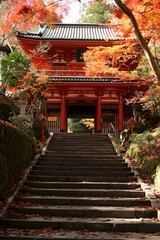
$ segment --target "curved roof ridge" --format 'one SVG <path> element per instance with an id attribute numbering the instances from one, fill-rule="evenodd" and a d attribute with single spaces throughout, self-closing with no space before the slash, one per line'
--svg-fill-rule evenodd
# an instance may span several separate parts
<path id="1" fill-rule="evenodd" d="M 66 23 L 53 23 L 53 27 L 44 25 L 40 25 L 38 31 L 36 32 L 32 32 L 22 33 L 18 31 L 17 32 L 17 37 L 28 38 L 26 39 L 43 40 L 69 40 L 100 41 L 107 41 L 105 40 L 111 41 L 135 39 L 136 38 L 124 38 L 122 33 L 122 35 L 119 34 L 119 33 L 113 25 L 110 26 L 105 24 L 82 24 Z"/>

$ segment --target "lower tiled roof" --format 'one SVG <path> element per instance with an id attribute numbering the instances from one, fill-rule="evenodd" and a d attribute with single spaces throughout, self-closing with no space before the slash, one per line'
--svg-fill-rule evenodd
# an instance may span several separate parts
<path id="1" fill-rule="evenodd" d="M 61 77 L 57 76 L 59 77 L 50 77 L 49 81 L 50 80 L 52 82 L 80 82 L 78 83 L 83 82 L 87 82 L 85 83 L 90 82 L 120 82 L 124 83 L 124 79 L 123 81 L 123 79 L 115 78 L 109 78 L 93 77 Z M 125 82 L 137 82 L 137 80 L 131 79 L 133 80 L 129 79 L 127 80 L 125 80 Z"/>

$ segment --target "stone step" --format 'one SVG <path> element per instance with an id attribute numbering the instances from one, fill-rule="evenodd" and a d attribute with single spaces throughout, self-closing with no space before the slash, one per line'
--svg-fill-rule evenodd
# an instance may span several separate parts
<path id="1" fill-rule="evenodd" d="M 42 196 L 61 196 L 88 197 L 123 197 L 130 198 L 145 197 L 145 193 L 141 190 L 127 190 L 119 189 L 115 191 L 115 189 L 108 189 L 110 190 L 102 189 L 56 189 L 50 188 L 52 189 L 38 188 L 23 188 L 19 191 L 24 194 L 25 193 L 33 195 Z"/>
<path id="2" fill-rule="evenodd" d="M 61 150 L 54 149 L 56 150 L 51 150 L 49 154 L 49 151 L 46 155 L 46 156 L 51 155 L 53 156 L 58 154 L 58 155 L 62 156 L 67 155 L 74 156 L 74 157 L 78 155 L 82 155 L 83 156 L 87 155 L 89 151 L 88 150 L 84 151 L 86 150 L 68 150 L 64 149 L 63 152 L 61 148 Z M 93 155 L 98 156 L 104 156 L 106 152 L 110 155 L 115 155 L 115 150 L 106 150 L 105 152 L 101 150 L 97 151 L 99 150 L 93 151 L 95 150 L 89 150 L 92 151 L 93 156 L 92 154 L 93 158 L 95 156 Z"/>
<path id="3" fill-rule="evenodd" d="M 33 167 L 33 170 L 40 171 L 51 171 L 56 172 L 54 171 L 60 172 L 64 172 L 62 171 L 69 172 L 77 172 L 81 171 L 86 172 L 96 172 L 94 171 L 101 172 L 122 172 L 129 172 L 130 170 L 130 168 L 129 167 L 119 166 L 115 168 L 110 166 L 101 167 L 97 166 L 80 166 L 76 167 L 66 166 L 38 166 L 38 165 Z"/>
<path id="4" fill-rule="evenodd" d="M 55 146 L 59 148 L 66 147 L 70 147 L 72 146 L 78 148 L 82 148 L 82 147 L 86 148 L 88 147 L 89 149 L 94 147 L 97 148 L 113 148 L 113 145 L 108 142 L 104 141 L 97 141 L 99 140 L 93 141 L 88 141 L 84 140 L 80 142 L 81 141 L 77 141 L 75 140 L 71 141 L 67 140 L 68 141 L 56 141 L 52 142 L 51 140 L 49 147 L 48 145 L 49 148 L 53 146 L 53 147 Z"/>
<path id="5" fill-rule="evenodd" d="M 79 153 L 67 152 L 64 153 L 63 151 L 57 152 L 50 152 L 52 151 L 48 152 L 44 155 L 43 155 L 39 158 L 48 158 L 48 159 L 52 158 L 72 160 L 89 160 L 93 159 L 94 161 L 98 161 L 98 159 L 104 161 L 102 160 L 110 161 L 114 160 L 121 161 L 123 160 L 122 157 L 120 157 L 113 152 L 112 153 L 108 153 L 108 155 L 103 153 L 104 154 L 96 154 L 96 153 L 92 155 L 87 152 L 86 153 L 80 152 Z"/>
<path id="6" fill-rule="evenodd" d="M 63 188 L 72 189 L 70 188 L 78 189 L 82 188 L 89 189 L 126 189 L 140 189 L 141 187 L 141 185 L 137 183 L 129 183 L 131 184 L 126 183 L 112 182 L 111 183 L 107 182 L 86 182 L 49 182 L 40 182 L 36 181 L 30 182 L 32 181 L 26 181 L 24 185 L 25 186 L 27 186 L 35 188 L 59 188 L 59 189 Z"/>
<path id="7" fill-rule="evenodd" d="M 55 230 L 58 229 L 70 230 L 75 231 L 73 230 L 80 231 L 86 230 L 90 231 L 113 232 L 126 232 L 147 233 L 152 233 L 159 232 L 160 226 L 160 222 L 153 222 L 149 220 L 151 219 L 125 219 L 121 218 L 117 219 L 116 218 L 112 219 L 108 218 L 68 218 L 62 217 L 64 218 L 55 217 L 47 219 L 48 218 L 36 217 L 31 218 L 31 216 L 28 222 L 28 219 L 0 219 L 0 226 L 3 226 L 9 228 L 14 228 L 12 227 L 19 229 L 43 229 L 50 228 Z"/>
<path id="8" fill-rule="evenodd" d="M 143 197 L 145 198 L 139 197 L 141 198 L 136 197 L 132 198 L 117 198 L 111 197 L 113 198 L 101 197 L 67 197 L 46 196 L 26 196 L 22 194 L 21 193 L 21 197 L 16 197 L 15 200 L 16 202 L 31 203 L 46 205 L 64 205 L 83 206 L 124 206 L 128 207 L 143 206 L 151 206 L 151 203 L 147 198 Z"/>
<path id="9" fill-rule="evenodd" d="M 59 143 L 55 144 L 53 144 L 48 147 L 48 151 L 52 151 L 56 149 L 57 150 L 85 150 L 85 152 L 88 148 L 89 152 L 91 150 L 100 150 L 104 152 L 105 151 L 108 149 L 109 150 L 114 150 L 114 147 L 111 145 L 109 146 L 106 144 L 97 145 L 97 143 L 93 144 L 95 143 L 91 143 L 90 142 L 91 146 L 87 146 L 86 144 L 82 145 L 81 143 L 79 146 L 79 143 L 75 144 L 76 143 L 65 144 L 67 143 L 62 143 L 62 145 Z"/>
<path id="10" fill-rule="evenodd" d="M 16 206 L 10 207 L 9 211 L 9 215 L 11 210 L 11 217 L 12 219 L 13 210 L 16 215 L 17 213 L 20 218 L 19 214 L 25 215 L 28 216 L 28 220 L 30 213 L 33 217 L 33 215 L 53 217 L 53 216 L 58 217 L 66 217 L 95 218 L 101 217 L 102 218 L 124 218 L 126 219 L 131 218 L 129 219 L 138 218 L 156 218 L 157 216 L 157 211 L 154 209 L 147 207 L 147 210 L 146 208 L 138 207 L 140 208 L 132 207 L 121 207 L 91 206 L 93 207 L 87 206 L 61 206 L 31 206 L 27 206 L 23 203 L 21 207 L 21 204 L 17 203 Z"/>
<path id="11" fill-rule="evenodd" d="M 69 150 L 72 146 L 73 149 L 83 149 L 81 148 L 88 149 L 86 148 L 91 149 L 114 149 L 113 145 L 108 143 L 103 142 L 99 142 L 95 141 L 97 142 L 90 141 L 86 142 L 87 141 L 79 142 L 74 142 L 76 141 L 71 142 L 67 141 L 68 142 L 63 142 L 59 143 L 61 142 L 50 143 L 50 146 L 49 144 L 48 149 L 53 148 L 56 146 L 57 149 L 61 149 L 65 148 L 63 149 L 69 148 Z"/>
<path id="12" fill-rule="evenodd" d="M 101 134 L 102 135 L 98 134 L 91 134 L 93 135 L 86 134 L 82 135 L 78 134 L 71 133 L 73 134 L 66 134 L 62 135 L 64 134 L 60 135 L 62 134 L 58 135 L 54 134 L 54 139 L 53 137 L 52 141 L 62 141 L 60 140 L 65 141 L 63 140 L 72 141 L 70 140 L 81 141 L 83 140 L 88 141 L 92 141 L 96 140 L 97 142 L 97 140 L 102 141 L 110 141 L 109 137 L 107 135 Z"/>
<path id="13" fill-rule="evenodd" d="M 105 149 L 105 152 L 103 148 L 103 150 L 98 150 L 90 149 L 92 150 L 87 149 L 89 150 L 79 149 L 80 150 L 76 149 L 59 149 L 59 150 L 55 148 L 55 149 L 53 148 L 47 151 L 46 156 L 54 154 L 62 156 L 60 155 L 69 155 L 73 156 L 74 155 L 76 156 L 80 154 L 83 156 L 88 155 L 88 152 L 92 152 L 92 157 L 97 156 L 104 157 L 102 156 L 107 156 L 107 153 L 112 156 L 116 154 L 114 149 Z"/>
<path id="14" fill-rule="evenodd" d="M 86 140 L 81 141 L 77 141 L 73 140 L 74 141 L 57 141 L 53 143 L 54 142 L 50 142 L 49 147 L 48 145 L 48 149 L 53 148 L 56 146 L 58 148 L 70 148 L 72 146 L 74 148 L 83 148 L 83 146 L 86 150 L 86 148 L 91 149 L 95 147 L 95 148 L 100 149 L 113 149 L 114 147 L 111 143 L 103 141 L 104 142 L 100 141 L 84 141 Z"/>
<path id="15" fill-rule="evenodd" d="M 55 156 L 50 157 L 44 156 L 44 157 L 42 156 L 39 160 L 39 162 L 43 161 L 48 162 L 61 162 L 63 163 L 68 162 L 68 164 L 75 162 L 73 163 L 75 163 L 79 162 L 78 163 L 88 164 L 87 163 L 92 165 L 93 164 L 98 165 L 99 163 L 102 164 L 102 162 L 105 166 L 105 164 L 109 164 L 114 163 L 112 164 L 119 163 L 124 163 L 126 162 L 122 159 L 116 158 L 110 159 L 112 158 L 108 159 L 104 158 L 105 159 L 98 158 L 100 159 L 94 158 L 83 158 L 83 155 L 82 158 L 76 157 L 78 156 L 72 157 L 68 157 L 66 156 L 62 157 L 58 157 L 54 155 Z"/>
<path id="16" fill-rule="evenodd" d="M 67 151 L 82 151 L 84 152 L 88 150 L 89 151 L 100 151 L 105 152 L 103 151 L 108 151 L 112 150 L 115 151 L 113 146 L 104 147 L 102 146 L 100 147 L 96 145 L 94 147 L 93 143 L 92 146 L 89 147 L 85 145 L 83 147 L 82 145 L 78 146 L 79 145 L 75 146 L 72 144 L 68 145 L 63 145 L 61 146 L 57 145 L 57 146 L 55 145 L 48 147 L 48 151 L 62 151 L 60 150 Z"/>
<path id="17" fill-rule="evenodd" d="M 102 143 L 98 142 L 100 143 L 94 142 L 96 143 L 92 142 L 88 143 L 83 142 L 85 143 L 78 143 L 80 142 L 76 143 L 74 142 L 68 143 L 63 142 L 61 143 L 50 144 L 47 149 L 50 151 L 50 150 L 61 149 L 59 150 L 63 149 L 67 150 L 71 150 L 71 148 L 75 150 L 77 149 L 77 150 L 81 149 L 79 150 L 88 150 L 86 149 L 91 150 L 99 150 L 106 151 L 106 149 L 111 150 L 115 149 L 113 148 L 115 147 L 111 144 L 106 143 Z"/>
<path id="18" fill-rule="evenodd" d="M 68 140 L 66 141 L 58 141 L 50 142 L 49 148 L 52 147 L 57 146 L 55 147 L 59 147 L 61 148 L 62 146 L 67 147 L 73 146 L 74 147 L 82 148 L 83 145 L 86 149 L 86 147 L 91 148 L 94 146 L 97 148 L 113 148 L 113 145 L 111 143 L 104 141 L 97 141 L 99 140 L 91 141 L 85 141 L 87 140 L 78 141 L 74 140 L 70 141 L 72 140 Z"/>
<path id="19" fill-rule="evenodd" d="M 122 160 L 122 157 L 121 157 L 114 153 L 115 154 L 109 154 L 109 153 L 107 154 L 103 153 L 103 155 L 96 154 L 92 154 L 86 153 L 85 154 L 81 153 L 81 155 L 80 155 L 75 152 L 74 154 L 71 153 L 67 153 L 65 156 L 67 158 L 73 157 L 73 156 L 77 158 L 87 159 L 91 159 L 93 158 L 95 160 L 101 159 L 102 160 L 108 160 L 106 159 L 110 160 L 115 159 Z M 42 159 L 44 157 L 51 157 L 56 156 L 58 158 L 63 158 L 64 156 L 64 155 L 62 151 L 61 151 L 57 153 L 56 154 L 51 151 L 47 151 L 46 150 L 45 155 L 41 155 Z"/>
<path id="20" fill-rule="evenodd" d="M 65 168 L 65 166 L 76 167 L 86 166 L 87 167 L 112 167 L 116 168 L 121 166 L 122 167 L 127 167 L 128 165 L 127 163 L 123 162 L 113 162 L 109 161 L 109 162 L 104 161 L 106 162 L 98 161 L 100 162 L 86 161 L 63 161 L 61 160 L 59 161 L 55 159 L 51 160 L 45 160 L 42 159 L 36 163 L 36 166 L 46 166 L 50 167 L 55 166 L 60 167 L 64 166 Z"/>
<path id="21" fill-rule="evenodd" d="M 91 141 L 84 140 L 78 141 L 74 139 L 72 140 L 66 140 L 68 141 L 59 140 L 51 141 L 50 143 L 49 148 L 53 146 L 59 147 L 63 146 L 66 147 L 71 146 L 71 145 L 76 147 L 80 147 L 84 146 L 85 147 L 89 147 L 89 148 L 93 146 L 101 148 L 102 147 L 107 148 L 111 148 L 109 147 L 113 148 L 113 145 L 109 142 L 111 141 L 101 141 L 95 140 L 93 141 L 89 140 Z"/>
<path id="22" fill-rule="evenodd" d="M 159 236 L 158 234 L 154 234 L 150 233 L 146 234 L 142 233 L 130 233 L 132 232 L 126 233 L 110 232 L 90 231 L 86 230 L 80 231 L 70 231 L 68 230 L 64 231 L 63 229 L 57 230 L 52 229 L 50 228 L 34 229 L 27 231 L 25 230 L 27 229 L 17 229 L 15 230 L 11 229 L 7 229 L 7 233 L 3 228 L 1 229 L 0 227 L 0 239 L 5 240 L 43 240 L 41 239 L 50 240 L 52 239 L 57 240 L 71 240 L 75 239 L 82 240 L 86 239 L 89 240 L 100 240 L 104 239 L 109 240 L 116 240 L 114 239 L 121 240 L 136 240 L 134 239 L 142 240 L 147 239 L 152 240 L 156 240 Z"/>
<path id="23" fill-rule="evenodd" d="M 119 177 L 125 177 L 134 176 L 134 173 L 129 171 L 125 172 L 126 171 L 116 171 L 116 168 L 114 172 L 110 172 L 109 170 L 99 171 L 86 171 L 82 170 L 76 171 L 55 171 L 39 170 L 31 170 L 31 174 L 37 176 L 35 175 L 48 176 L 80 176 L 94 176 L 96 177 L 101 176 L 108 177 L 106 176 L 114 177 L 118 176 Z"/>
<path id="24" fill-rule="evenodd" d="M 133 176 L 125 176 L 119 177 L 117 173 L 116 179 L 112 176 L 101 177 L 85 176 L 52 176 L 32 175 L 31 174 L 28 176 L 28 180 L 34 180 L 46 182 L 51 181 L 75 182 L 82 182 L 86 181 L 95 182 L 114 182 L 116 180 L 118 182 L 125 182 L 129 183 L 137 181 L 137 178 Z"/>
<path id="25" fill-rule="evenodd" d="M 86 136 L 82 137 L 76 137 L 78 136 L 72 137 L 73 136 L 69 137 L 57 137 L 53 136 L 55 137 L 51 140 L 52 144 L 54 142 L 58 143 L 56 142 L 67 142 L 67 143 L 71 141 L 72 143 L 72 141 L 76 142 L 80 142 L 84 143 L 85 142 L 105 142 L 109 143 L 111 142 L 109 138 L 107 137 L 101 136 L 103 137 L 98 136 L 96 137 L 92 136 L 90 137 Z"/>

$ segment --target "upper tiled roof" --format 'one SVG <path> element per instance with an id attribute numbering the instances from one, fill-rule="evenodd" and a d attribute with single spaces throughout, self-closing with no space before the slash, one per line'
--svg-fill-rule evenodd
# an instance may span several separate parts
<path id="1" fill-rule="evenodd" d="M 30 39 L 49 40 L 76 40 L 97 41 L 101 41 L 108 40 L 106 41 L 124 40 L 124 39 L 121 34 L 115 31 L 114 28 L 108 27 L 103 25 L 93 24 L 63 24 L 59 23 L 54 25 L 54 29 L 46 26 L 41 26 L 37 32 L 32 32 L 22 33 L 17 31 L 17 35 L 18 37 L 22 37 Z"/>

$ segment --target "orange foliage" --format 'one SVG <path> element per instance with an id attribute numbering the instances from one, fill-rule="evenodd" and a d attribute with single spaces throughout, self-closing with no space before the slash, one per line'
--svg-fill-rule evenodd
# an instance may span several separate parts
<path id="1" fill-rule="evenodd" d="M 138 23 L 138 25 L 142 33 L 147 37 L 156 36 L 154 35 L 159 36 L 160 16 L 160 1 L 158 0 L 126 0 L 125 3 L 126 6 L 131 10 L 135 17 Z M 114 6 L 114 12 L 119 19 L 120 19 L 119 22 L 123 29 L 123 31 L 125 30 L 125 35 L 127 36 L 130 34 L 128 33 L 133 34 L 133 30 L 132 29 L 131 24 L 128 18 L 118 7 Z M 125 29 L 124 28 L 125 25 Z"/>
<path id="2" fill-rule="evenodd" d="M 140 45 L 136 50 L 137 44 L 129 46 L 129 39 L 128 41 L 128 45 L 123 45 L 104 48 L 100 47 L 101 48 L 90 48 L 88 52 L 84 54 L 84 59 L 86 63 L 86 75 L 93 76 L 108 76 L 115 77 L 119 78 L 136 79 L 136 76 L 131 75 L 129 71 L 135 70 L 139 63 L 142 52 Z M 126 0 L 122 2 L 124 2 L 127 7 L 131 10 L 137 21 L 140 30 L 147 41 L 153 36 L 155 41 L 155 39 L 160 39 L 159 31 L 160 21 L 160 4 L 159 0 Z M 121 33 L 121 37 L 127 38 L 135 36 L 132 24 L 129 18 L 121 11 L 119 7 L 115 5 L 110 6 L 111 10 L 114 10 L 114 12 L 119 19 L 117 19 L 118 24 L 115 27 L 116 32 Z M 113 23 L 115 23 L 115 19 L 113 19 Z"/>
<path id="3" fill-rule="evenodd" d="M 25 89 L 29 91 L 34 99 L 39 99 L 39 97 L 43 96 L 47 93 L 48 89 L 48 81 L 47 77 L 43 75 L 39 75 L 39 76 L 35 78 L 35 76 L 33 76 L 29 71 L 23 79 L 23 81 L 19 81 L 18 84 L 18 88 L 21 89 Z"/>
<path id="4" fill-rule="evenodd" d="M 159 118 L 160 114 L 160 85 L 156 84 L 154 84 L 154 86 L 153 84 L 141 99 L 140 97 L 140 100 L 142 104 L 145 109 L 149 109 L 154 115 L 155 116 L 157 115 Z"/>
<path id="5" fill-rule="evenodd" d="M 85 52 L 83 56 L 86 64 L 86 75 L 91 76 L 104 76 L 109 77 L 133 79 L 133 75 L 129 73 L 132 67 L 136 67 L 132 65 L 134 64 L 138 64 L 140 52 L 139 51 L 137 52 L 134 46 L 127 44 L 129 45 L 119 45 L 111 47 L 89 47 L 87 52 Z M 134 79 L 139 78 L 134 75 Z M 130 60 L 130 65 L 129 63 Z"/>
<path id="6" fill-rule="evenodd" d="M 67 13 L 69 7 L 68 7 L 70 2 L 75 1 L 73 0 L 60 1 L 56 0 L 23 0 L 25 1 L 19 0 L 6 0 L 3 4 L 1 8 L 0 17 L 1 18 L 0 23 L 0 34 L 7 34 L 12 32 L 14 27 L 15 28 L 25 31 L 35 26 L 40 23 L 45 23 L 49 24 L 51 23 L 60 21 L 63 16 Z"/>

